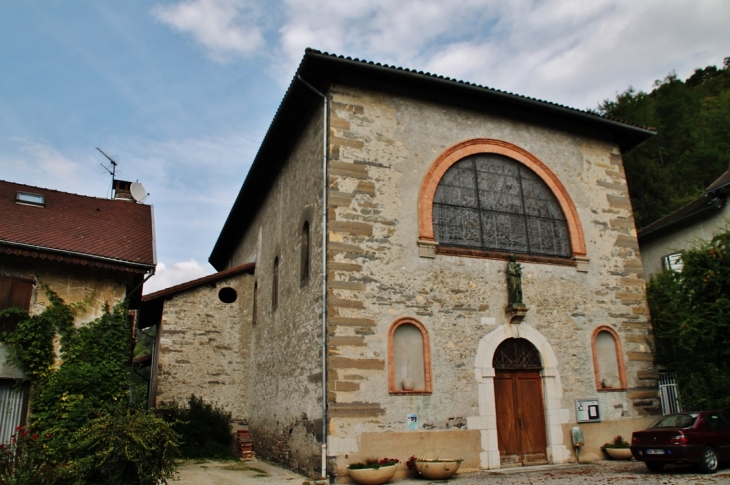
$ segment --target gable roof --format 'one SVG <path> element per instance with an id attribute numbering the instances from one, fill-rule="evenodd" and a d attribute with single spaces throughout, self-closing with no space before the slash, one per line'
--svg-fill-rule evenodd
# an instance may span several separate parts
<path id="1" fill-rule="evenodd" d="M 704 191 L 702 195 L 675 211 L 641 229 L 638 233 L 638 237 L 640 241 L 646 241 L 672 230 L 676 226 L 680 225 L 684 227 L 703 220 L 707 217 L 722 209 L 726 205 L 727 194 L 730 193 L 730 167 L 721 175 Z"/>
<path id="2" fill-rule="evenodd" d="M 623 152 L 655 134 L 650 130 L 588 112 L 445 77 L 321 52 L 308 48 L 271 124 L 209 258 L 209 262 L 217 269 L 225 267 L 230 254 L 247 227 L 261 202 L 313 112 L 323 101 L 297 78 L 301 79 L 325 94 L 331 84 L 338 83 L 456 106 L 478 111 L 487 111 L 495 114 L 615 142 Z"/>
<path id="3" fill-rule="evenodd" d="M 71 262 L 80 262 L 89 259 L 124 267 L 130 270 L 147 272 L 155 267 L 152 206 L 127 201 L 105 199 L 85 196 L 5 181 L 0 181 L 0 251 L 36 256 L 49 253 Z M 43 196 L 45 203 L 42 207 L 15 202 L 18 192 Z"/>
<path id="4" fill-rule="evenodd" d="M 213 283 L 221 279 L 242 273 L 254 274 L 255 268 L 255 263 L 249 263 L 225 270 L 209 275 L 177 285 L 142 296 L 142 302 L 148 302 L 162 298 L 166 298 L 181 292 L 201 286 L 201 285 Z"/>

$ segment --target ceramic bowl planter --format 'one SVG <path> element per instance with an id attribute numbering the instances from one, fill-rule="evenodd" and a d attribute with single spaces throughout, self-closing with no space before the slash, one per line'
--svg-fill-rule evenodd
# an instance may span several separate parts
<path id="1" fill-rule="evenodd" d="M 603 447 L 602 447 L 606 454 L 613 459 L 620 460 L 629 460 L 633 457 L 629 447 L 629 443 L 624 440 L 621 435 L 617 435 L 612 442 L 605 443 Z"/>
<path id="2" fill-rule="evenodd" d="M 384 458 L 380 460 L 376 458 L 368 458 L 363 462 L 355 463 L 348 465 L 348 476 L 354 481 L 362 485 L 380 485 L 389 481 L 395 474 L 399 460 L 392 458 Z"/>
<path id="3" fill-rule="evenodd" d="M 632 454 L 630 448 L 604 448 L 604 450 L 612 459 L 619 460 L 628 460 L 632 459 Z"/>
<path id="4" fill-rule="evenodd" d="M 461 460 L 441 459 L 432 460 L 422 459 L 416 459 L 415 462 L 416 469 L 420 475 L 427 479 L 436 480 L 443 480 L 447 479 L 456 473 L 460 466 Z"/>

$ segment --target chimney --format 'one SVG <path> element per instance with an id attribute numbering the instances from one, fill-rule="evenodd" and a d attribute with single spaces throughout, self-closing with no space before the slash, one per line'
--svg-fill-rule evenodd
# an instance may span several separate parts
<path id="1" fill-rule="evenodd" d="M 131 182 L 116 179 L 113 181 L 114 197 L 115 200 L 119 200 L 134 201 L 131 192 Z"/>

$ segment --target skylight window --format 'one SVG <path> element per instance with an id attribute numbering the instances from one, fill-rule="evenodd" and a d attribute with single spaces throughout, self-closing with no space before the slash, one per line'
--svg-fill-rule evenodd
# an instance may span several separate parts
<path id="1" fill-rule="evenodd" d="M 36 206 L 45 207 L 45 198 L 43 195 L 21 192 L 17 192 L 16 197 L 16 203 L 18 203 Z"/>

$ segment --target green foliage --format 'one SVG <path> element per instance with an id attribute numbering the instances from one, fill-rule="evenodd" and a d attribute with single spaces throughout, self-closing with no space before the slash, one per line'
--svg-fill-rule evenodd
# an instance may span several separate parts
<path id="1" fill-rule="evenodd" d="M 688 409 L 705 409 L 730 408 L 730 230 L 716 235 L 710 242 L 700 242 L 695 248 L 682 252 L 683 271 L 679 273 L 669 271 L 655 276 L 648 285 L 648 297 L 658 351 L 657 356 L 658 363 L 676 372 L 683 405 Z"/>
<path id="2" fill-rule="evenodd" d="M 174 459 L 177 454 L 178 437 L 169 424 L 150 413 L 134 411 L 118 406 L 110 412 L 105 412 L 97 418 L 90 421 L 74 435 L 74 441 L 70 447 L 72 459 L 66 464 L 65 470 L 68 482 L 76 484 L 133 485 L 153 485 L 159 483 L 167 483 L 166 479 L 174 476 L 175 466 Z"/>
<path id="3" fill-rule="evenodd" d="M 712 66 L 695 70 L 694 74 L 684 82 L 671 73 L 663 81 L 657 81 L 651 93 L 638 92 L 631 88 L 618 95 L 614 101 L 607 100 L 599 105 L 599 112 L 604 115 L 656 129 L 657 135 L 624 155 L 624 164 L 637 226 L 643 227 L 681 207 L 695 198 L 728 168 L 730 160 L 730 72 L 730 58 L 726 58 L 722 69 Z"/>
<path id="4" fill-rule="evenodd" d="M 3 334 L 2 341 L 8 345 L 10 350 L 8 364 L 21 368 L 32 381 L 37 382 L 47 377 L 52 368 L 55 358 L 53 341 L 56 334 L 61 335 L 61 345 L 66 344 L 73 329 L 74 314 L 84 306 L 85 302 L 77 305 L 66 305 L 62 299 L 48 287 L 44 285 L 45 290 L 50 304 L 39 315 L 28 315 L 27 311 L 16 308 L 12 308 L 0 311 L 0 316 L 7 315 L 14 315 L 22 317 L 15 331 Z"/>
<path id="5" fill-rule="evenodd" d="M 48 444 L 52 435 L 40 435 L 18 426 L 14 433 L 10 444 L 0 444 L 0 485 L 36 485 L 53 483 L 57 469 L 53 466 Z"/>
<path id="6" fill-rule="evenodd" d="M 0 484 L 47 483 L 55 485 L 108 484 L 149 484 L 164 483 L 174 472 L 173 456 L 178 445 L 177 436 L 171 426 L 133 402 L 132 395 L 138 395 L 132 378 L 130 338 L 126 302 L 118 303 L 110 312 L 108 307 L 100 318 L 79 328 L 74 326 L 74 314 L 85 305 L 66 305 L 57 294 L 45 286 L 50 303 L 40 315 L 26 315 L 14 332 L 3 336 L 10 349 L 8 363 L 19 366 L 30 378 L 32 386 L 29 422 L 32 436 L 44 436 L 41 447 L 32 443 L 24 448 L 24 454 L 14 453 L 15 459 L 2 461 L 4 455 L 0 454 Z M 60 362 L 56 362 L 54 343 L 56 335 L 60 335 Z M 37 475 L 36 468 L 43 470 L 46 475 Z"/>
<path id="7" fill-rule="evenodd" d="M 32 414 L 30 418 L 33 425 L 52 433 L 60 439 L 65 439 L 67 434 L 75 432 L 98 414 L 118 402 L 128 400 L 131 368 L 129 361 L 128 340 L 129 334 L 126 305 L 118 304 L 111 313 L 107 311 L 98 319 L 71 332 L 63 349 L 63 363 L 58 369 L 48 374 L 39 384 L 31 399 Z"/>
<path id="8" fill-rule="evenodd" d="M 174 402 L 157 410 L 165 420 L 170 423 L 181 438 L 180 454 L 186 458 L 213 458 L 218 459 L 229 458 L 233 457 L 233 437 L 229 425 L 231 418 L 231 414 L 206 402 L 201 398 L 191 395 L 187 407 L 181 406 Z"/>
<path id="9" fill-rule="evenodd" d="M 628 448 L 630 447 L 630 443 L 623 439 L 622 435 L 618 435 L 614 437 L 613 441 L 605 443 L 602 448 Z"/>

